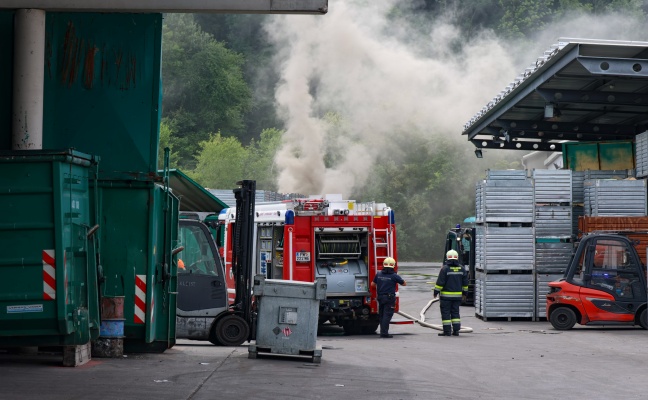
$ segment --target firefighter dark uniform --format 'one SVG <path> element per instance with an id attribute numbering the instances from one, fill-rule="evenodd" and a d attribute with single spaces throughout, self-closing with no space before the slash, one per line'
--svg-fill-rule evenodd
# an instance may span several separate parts
<path id="1" fill-rule="evenodd" d="M 440 307 L 443 329 L 443 333 L 439 333 L 439 336 L 458 336 L 461 325 L 459 312 L 463 294 L 468 291 L 468 275 L 463 265 L 458 262 L 458 253 L 453 250 L 447 251 L 446 262 L 441 269 L 434 288 L 434 297 L 440 296 Z"/>
<path id="2" fill-rule="evenodd" d="M 406 282 L 397 274 L 394 272 L 395 260 L 389 256 L 383 263 L 383 269 L 376 274 L 372 283 L 372 287 L 375 287 L 377 291 L 377 298 L 379 305 L 380 338 L 390 338 L 394 337 L 388 333 L 390 321 L 393 316 L 396 302 L 396 283 L 405 286 Z"/>

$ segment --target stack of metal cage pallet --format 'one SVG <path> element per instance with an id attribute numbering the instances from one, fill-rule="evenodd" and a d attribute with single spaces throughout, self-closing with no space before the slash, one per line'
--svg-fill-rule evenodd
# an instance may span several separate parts
<path id="1" fill-rule="evenodd" d="M 624 179 L 633 176 L 633 171 L 625 170 L 586 170 L 584 171 L 572 171 L 572 232 L 575 236 L 579 234 L 578 227 L 578 217 L 587 215 L 585 212 L 585 190 L 584 185 L 585 181 L 600 179 Z"/>
<path id="2" fill-rule="evenodd" d="M 533 181 L 527 177 L 526 171 L 520 170 L 492 171 L 488 170 L 487 179 L 478 183 L 476 187 L 476 260 L 475 307 L 477 316 L 486 320 L 490 318 L 531 318 L 534 313 L 534 277 L 532 273 L 534 261 L 534 235 L 533 218 L 534 198 Z"/>
<path id="3" fill-rule="evenodd" d="M 573 247 L 572 238 L 572 170 L 533 170 L 535 196 L 535 218 L 534 222 L 535 232 L 535 261 L 534 280 L 536 296 L 534 318 L 546 318 L 546 294 L 548 290 L 547 284 L 562 277 L 569 262 Z"/>
<path id="4" fill-rule="evenodd" d="M 626 179 L 591 179 L 584 182 L 584 201 L 585 215 L 590 216 L 646 216 L 646 180 Z"/>

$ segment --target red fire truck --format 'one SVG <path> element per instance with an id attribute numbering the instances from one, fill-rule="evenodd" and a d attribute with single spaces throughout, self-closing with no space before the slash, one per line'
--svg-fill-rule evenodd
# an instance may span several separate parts
<path id="1" fill-rule="evenodd" d="M 319 277 L 327 278 L 327 299 L 321 301 L 319 314 L 320 324 L 330 323 L 342 326 L 346 334 L 370 334 L 376 331 L 379 324 L 375 289 L 371 289 L 370 284 L 386 257 L 392 257 L 397 261 L 396 240 L 396 229 L 393 210 L 383 203 L 360 203 L 353 200 L 343 200 L 340 195 L 328 195 L 320 198 L 308 198 L 266 203 L 257 203 L 255 209 L 253 265 L 257 274 L 265 275 L 269 279 L 279 279 L 312 282 Z M 232 226 L 235 222 L 236 208 L 222 210 L 219 220 L 224 229 L 221 254 L 225 265 L 229 288 L 235 287 L 232 280 L 234 276 L 231 261 Z M 233 299 L 234 293 L 231 289 L 228 298 Z"/>

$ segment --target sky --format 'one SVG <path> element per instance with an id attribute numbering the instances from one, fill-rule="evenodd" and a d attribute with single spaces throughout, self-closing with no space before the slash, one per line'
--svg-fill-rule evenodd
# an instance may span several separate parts
<path id="1" fill-rule="evenodd" d="M 561 37 L 573 37 L 630 40 L 641 40 L 642 30 L 617 15 L 596 18 L 570 17 L 569 22 L 552 25 L 524 45 L 502 40 L 489 31 L 481 32 L 458 50 L 459 31 L 447 18 L 439 17 L 417 32 L 406 24 L 394 26 L 387 16 L 398 0 L 329 0 L 329 12 L 322 16 L 274 16 L 265 27 L 271 41 L 280 50 L 274 63 L 282 78 L 274 93 L 280 117 L 285 121 L 287 130 L 275 160 L 279 169 L 279 192 L 310 194 L 338 193 L 348 195 L 368 178 L 372 169 L 382 158 L 393 156 L 393 138 L 401 132 L 418 132 L 429 137 L 432 145 L 435 137 L 445 135 L 472 145 L 461 134 L 465 123 Z"/>

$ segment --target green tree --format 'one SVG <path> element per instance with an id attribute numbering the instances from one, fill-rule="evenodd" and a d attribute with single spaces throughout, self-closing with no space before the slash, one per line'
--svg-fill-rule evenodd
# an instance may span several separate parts
<path id="1" fill-rule="evenodd" d="M 158 153 L 158 169 L 162 169 L 164 165 L 164 149 L 168 147 L 170 149 L 169 164 L 170 168 L 177 168 L 178 162 L 178 153 L 173 151 L 173 129 L 166 120 L 162 120 L 160 126 L 160 133 Z"/>
<path id="2" fill-rule="evenodd" d="M 253 90 L 251 104 L 244 116 L 244 122 L 246 129 L 238 134 L 239 139 L 243 143 L 249 143 L 253 139 L 259 139 L 262 131 L 267 128 L 283 129 L 283 122 L 278 118 L 275 107 L 274 90 L 279 80 L 279 71 L 273 65 L 272 59 L 276 51 L 273 44 L 269 42 L 264 30 L 264 23 L 272 16 L 260 14 L 196 14 L 195 19 L 205 32 L 212 34 L 216 40 L 225 43 L 228 48 L 243 55 L 245 59 L 243 68 L 245 81 Z"/>
<path id="3" fill-rule="evenodd" d="M 542 30 L 551 19 L 553 15 L 553 0 L 500 0 L 500 5 L 504 10 L 503 16 L 497 28 L 500 35 L 506 38 L 522 39 L 527 37 L 531 34 Z"/>
<path id="4" fill-rule="evenodd" d="M 200 142 L 200 150 L 197 158 L 197 164 L 196 169 L 186 174 L 204 187 L 217 189 L 231 187 L 238 181 L 245 179 L 254 179 L 244 175 L 246 161 L 248 160 L 248 150 L 242 146 L 238 139 L 231 137 L 224 137 L 219 133 L 211 136 L 208 140 Z"/>
<path id="5" fill-rule="evenodd" d="M 253 140 L 248 147 L 248 158 L 245 169 L 245 175 L 251 179 L 256 180 L 258 190 L 277 191 L 277 169 L 275 163 L 275 155 L 281 143 L 281 138 L 284 132 L 274 128 L 270 128 L 262 131 L 260 141 Z"/>
<path id="6" fill-rule="evenodd" d="M 166 14 L 163 29 L 163 115 L 174 129 L 180 166 L 189 169 L 195 166 L 194 156 L 198 150 L 198 143 L 208 139 L 210 132 L 225 132 L 229 135 L 236 135 L 244 130 L 243 116 L 250 107 L 250 91 L 243 77 L 244 57 L 227 49 L 223 44 L 201 30 L 191 14 Z"/>

